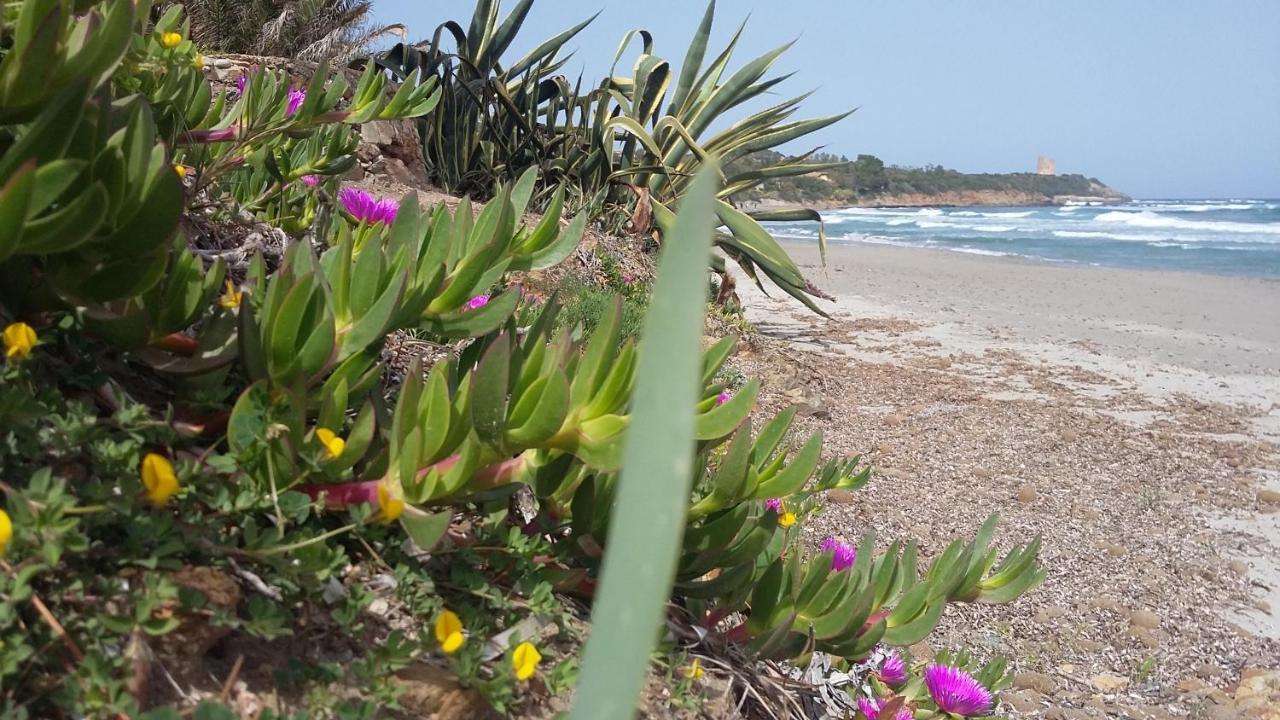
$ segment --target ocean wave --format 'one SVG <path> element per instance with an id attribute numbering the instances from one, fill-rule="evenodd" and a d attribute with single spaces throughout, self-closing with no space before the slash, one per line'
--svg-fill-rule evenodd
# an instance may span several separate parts
<path id="1" fill-rule="evenodd" d="M 999 233 L 1010 232 L 1018 229 L 1018 226 L 1006 225 L 979 225 L 977 226 L 973 226 L 972 229 L 983 232 L 992 232 Z"/>
<path id="2" fill-rule="evenodd" d="M 955 252 L 985 256 L 1000 257 L 1014 256 L 1019 254 L 969 247 L 949 247 L 948 250 Z M 1031 256 L 1022 256 L 1026 258 Z"/>
<path id="3" fill-rule="evenodd" d="M 980 213 L 982 216 L 992 218 L 1024 218 L 1033 215 L 1036 211 L 1017 211 L 1013 212 L 984 212 Z"/>
<path id="4" fill-rule="evenodd" d="M 1258 207 L 1253 203 L 1233 203 L 1170 203 L 1144 204 L 1144 207 L 1153 212 L 1201 212 L 1243 210 L 1252 210 Z"/>
<path id="5" fill-rule="evenodd" d="M 1121 224 L 1131 227 L 1188 230 L 1226 233 L 1280 235 L 1280 223 L 1250 223 L 1231 221 L 1212 221 L 1167 217 L 1154 212 L 1145 210 L 1137 212 L 1113 211 L 1103 213 L 1094 218 L 1094 222 Z"/>
<path id="6" fill-rule="evenodd" d="M 1105 239 L 1131 241 L 1150 242 L 1153 238 L 1149 235 L 1130 234 L 1096 231 L 1086 231 L 1056 230 L 1051 232 L 1055 237 L 1074 239 Z"/>

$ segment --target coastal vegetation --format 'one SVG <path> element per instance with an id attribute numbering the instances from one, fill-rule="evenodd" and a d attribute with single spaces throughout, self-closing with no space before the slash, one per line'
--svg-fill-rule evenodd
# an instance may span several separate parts
<path id="1" fill-rule="evenodd" d="M 964 173 L 940 166 L 910 167 L 887 165 L 875 155 L 862 154 L 851 160 L 844 156 L 818 152 L 808 158 L 812 163 L 823 166 L 822 171 L 795 177 L 766 179 L 738 195 L 736 199 L 745 204 L 759 204 L 766 201 L 779 201 L 789 204 L 815 204 L 823 206 L 851 206 L 865 204 L 893 204 L 895 199 L 913 196 L 935 199 L 936 204 L 958 204 L 954 197 L 968 195 L 980 197 L 984 194 L 1019 198 L 1014 204 L 1050 204 L 1061 198 L 1089 198 L 1122 199 L 1122 195 L 1096 179 L 1077 174 L 1045 175 L 1033 173 Z M 786 161 L 787 157 L 776 151 L 760 151 L 742 159 L 738 165 L 745 171 Z M 998 199 L 987 204 L 1002 204 Z"/>
<path id="2" fill-rule="evenodd" d="M 830 165 L 788 158 L 739 172 L 732 163 L 842 118 L 790 121 L 803 96 L 737 119 L 728 113 L 778 85 L 766 72 L 787 45 L 730 70 L 736 38 L 707 63 L 712 2 L 678 72 L 656 55 L 647 32 L 627 36 L 643 46 L 630 77 L 607 76 L 589 93 L 559 85 L 556 52 L 584 24 L 544 43 L 523 60 L 500 62 L 532 0 L 503 17 L 496 2 L 479 1 L 469 27 L 447 22 L 426 50 L 403 45 L 350 71 L 321 62 L 295 74 L 264 64 L 225 82 L 214 80 L 181 5 L 155 13 L 134 0 L 23 0 L 0 9 L 0 315 L 5 353 L 0 386 L 0 715 L 18 717 L 366 718 L 426 712 L 408 707 L 412 678 L 435 672 L 479 711 L 520 715 L 569 708 L 574 718 L 629 717 L 660 668 L 681 702 L 698 704 L 708 672 L 770 660 L 805 667 L 817 656 L 859 681 L 839 690 L 849 714 L 886 718 L 990 715 L 1009 680 L 1004 659 L 955 650 L 917 661 L 897 651 L 929 636 L 950 604 L 1010 602 L 1042 582 L 1038 540 L 995 549 L 996 518 L 931 554 L 911 542 L 832 538 L 812 548 L 801 531 L 830 492 L 853 493 L 874 478 L 863 457 L 824 453 L 823 434 L 795 431 L 796 408 L 756 413 L 760 381 L 726 379 L 737 337 L 703 337 L 712 246 L 809 305 L 816 293 L 758 220 L 730 202 L 764 178 L 800 176 Z M 343 179 L 357 162 L 361 125 L 409 122 L 420 132 L 429 178 L 467 199 L 424 206 L 414 192 L 391 198 Z M 652 280 L 616 274 L 614 298 L 561 282 L 589 231 L 626 227 L 624 242 L 661 246 Z M 748 672 L 729 673 L 750 713 L 787 698 L 754 689 Z M 246 710 L 229 699 L 239 680 L 271 699 Z"/>

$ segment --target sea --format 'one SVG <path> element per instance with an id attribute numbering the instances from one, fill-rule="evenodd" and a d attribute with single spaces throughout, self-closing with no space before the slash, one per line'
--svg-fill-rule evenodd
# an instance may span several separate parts
<path id="1" fill-rule="evenodd" d="M 1156 270 L 1168 270 L 1280 279 L 1280 200 L 1258 199 L 1150 199 L 1121 204 L 1084 203 L 1042 207 L 894 208 L 848 208 L 821 212 L 829 242 L 927 248 L 984 256 L 1025 258 L 1051 263 Z M 817 222 L 766 223 L 776 237 L 816 241 Z"/>

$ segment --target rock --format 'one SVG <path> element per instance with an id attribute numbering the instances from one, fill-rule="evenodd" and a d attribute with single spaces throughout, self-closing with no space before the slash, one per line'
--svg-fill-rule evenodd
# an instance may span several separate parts
<path id="1" fill-rule="evenodd" d="M 415 120 L 396 120 L 394 121 L 375 121 L 364 124 L 361 128 L 361 141 L 376 146 L 384 156 L 400 160 L 408 169 L 411 174 L 420 178 L 426 178 L 426 168 L 422 153 L 421 142 Z"/>
<path id="2" fill-rule="evenodd" d="M 1115 693 L 1126 688 L 1129 684 L 1128 678 L 1109 673 L 1102 673 L 1090 679 L 1090 684 L 1101 692 L 1110 694 Z"/>
<path id="3" fill-rule="evenodd" d="M 1016 690 L 1002 695 L 1001 700 L 1020 713 L 1029 713 L 1041 709 L 1042 695 L 1034 690 Z"/>
<path id="4" fill-rule="evenodd" d="M 1181 693 L 1192 694 L 1199 693 L 1209 689 L 1210 686 L 1202 680 L 1197 678 L 1184 678 L 1176 683 L 1176 687 Z"/>
<path id="5" fill-rule="evenodd" d="M 1122 557 L 1128 552 L 1123 546 L 1112 543 L 1106 543 L 1105 547 L 1108 554 L 1113 557 Z"/>
<path id="6" fill-rule="evenodd" d="M 1029 485 L 1024 484 L 1019 489 L 1017 493 L 1017 500 L 1022 503 L 1027 504 L 1034 502 L 1038 499 L 1038 495 L 1035 489 Z"/>
<path id="7" fill-rule="evenodd" d="M 994 472 L 988 468 L 982 467 L 977 467 L 972 472 L 973 476 L 980 479 L 988 479 L 994 476 Z"/>
<path id="8" fill-rule="evenodd" d="M 1151 629 L 1135 625 L 1132 625 L 1128 631 L 1130 637 L 1136 640 L 1147 648 L 1155 648 L 1159 646 L 1159 640 Z"/>
<path id="9" fill-rule="evenodd" d="M 1246 670 L 1232 697 L 1222 705 L 1236 714 L 1226 716 L 1246 718 L 1255 718 L 1259 720 L 1280 720 L 1280 671 L 1252 669 Z"/>
<path id="10" fill-rule="evenodd" d="M 895 427 L 902 424 L 906 419 L 903 415 L 896 413 L 884 417 L 884 424 L 889 427 Z"/>
<path id="11" fill-rule="evenodd" d="M 1160 617 L 1156 613 L 1144 610 L 1135 611 L 1130 614 L 1130 621 L 1133 625 L 1149 629 L 1155 629 L 1160 627 Z"/>
<path id="12" fill-rule="evenodd" d="M 1196 666 L 1195 671 L 1196 675 L 1201 678 L 1206 680 L 1223 675 L 1225 673 L 1222 669 L 1207 663 L 1201 663 Z"/>
<path id="13" fill-rule="evenodd" d="M 397 672 L 394 679 L 400 690 L 399 702 L 402 708 L 413 716 L 435 718 L 439 720 L 464 720 L 470 718 L 497 718 L 502 717 L 489 706 L 478 692 L 462 688 L 453 672 L 420 663 L 416 663 Z"/>
<path id="14" fill-rule="evenodd" d="M 1238 560 L 1232 560 L 1228 565 L 1232 572 L 1242 576 L 1247 575 L 1249 568 L 1247 564 L 1242 561 L 1237 559 Z"/>
<path id="15" fill-rule="evenodd" d="M 1016 674 L 1013 679 L 1013 686 L 1018 689 L 1035 691 L 1045 695 L 1054 695 L 1057 690 L 1057 683 L 1055 679 L 1046 674 L 1033 671 L 1027 671 Z"/>
<path id="16" fill-rule="evenodd" d="M 932 660 L 934 656 L 934 652 L 928 644 L 924 642 L 920 642 L 913 645 L 909 646 L 908 651 L 913 659 L 920 661 Z"/>
<path id="17" fill-rule="evenodd" d="M 850 504 L 855 502 L 856 496 L 854 492 L 842 489 L 829 490 L 825 495 L 826 499 L 830 502 L 838 504 Z"/>
<path id="18" fill-rule="evenodd" d="M 399 183 L 411 187 L 418 187 L 423 184 L 424 178 L 414 176 L 403 162 L 397 158 L 387 156 L 384 160 L 386 166 L 384 172 Z"/>
<path id="19" fill-rule="evenodd" d="M 352 167 L 342 174 L 340 177 L 344 180 L 352 182 L 358 182 L 364 179 L 365 173 L 364 168 L 358 163 L 354 163 Z"/>
<path id="20" fill-rule="evenodd" d="M 220 69 L 227 69 L 233 67 L 234 63 L 228 58 L 216 58 L 212 60 L 213 67 Z"/>
<path id="21" fill-rule="evenodd" d="M 1262 504 L 1269 504 L 1273 505 L 1280 504 L 1280 491 L 1277 491 L 1269 489 L 1263 489 L 1258 491 L 1257 496 L 1258 502 Z"/>

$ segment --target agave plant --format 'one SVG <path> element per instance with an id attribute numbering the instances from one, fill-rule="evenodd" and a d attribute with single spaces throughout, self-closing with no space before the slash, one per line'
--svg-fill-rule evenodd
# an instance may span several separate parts
<path id="1" fill-rule="evenodd" d="M 631 231 L 646 234 L 656 221 L 657 229 L 669 232 L 674 218 L 670 208 L 708 157 L 715 155 L 728 165 L 745 156 L 801 138 L 841 120 L 849 112 L 807 120 L 791 120 L 807 93 L 755 112 L 714 133 L 727 115 L 770 92 L 789 76 L 771 77 L 767 73 L 792 43 L 775 48 L 730 73 L 729 68 L 742 28 L 718 54 L 707 60 L 715 3 L 709 3 L 677 77 L 669 62 L 654 54 L 652 34 L 635 30 L 624 38 L 609 74 L 599 84 L 586 87 L 555 74 L 565 62 L 558 52 L 591 18 L 550 39 L 507 67 L 498 63 L 533 4 L 524 0 L 500 23 L 497 1 L 479 2 L 468 30 L 453 21 L 439 26 L 431 40 L 418 46 L 398 45 L 374 62 L 405 78 L 416 68 L 422 77 L 437 77 L 445 93 L 439 108 L 420 127 L 433 181 L 454 192 L 483 193 L 496 182 L 537 165 L 548 185 L 567 184 L 580 202 L 596 211 L 609 207 L 631 218 Z M 817 149 L 722 178 L 714 210 L 727 231 L 716 236 L 717 246 L 756 279 L 758 272 L 817 312 L 813 297 L 828 297 L 806 280 L 784 250 L 760 224 L 759 220 L 822 220 L 814 210 L 744 213 L 733 205 L 733 196 L 767 179 L 819 172 L 841 164 L 809 160 Z M 616 72 L 621 56 L 634 38 L 641 38 L 641 50 L 629 76 Z M 451 40 L 456 49 L 446 53 L 444 41 Z M 715 258 L 712 265 L 723 273 L 723 263 Z"/>

